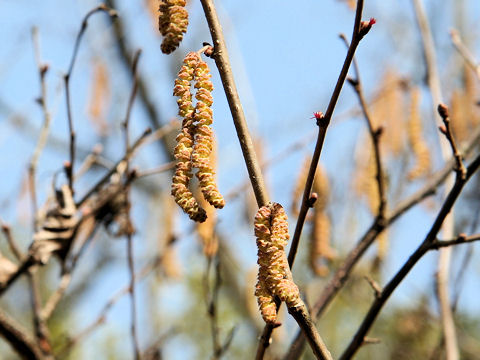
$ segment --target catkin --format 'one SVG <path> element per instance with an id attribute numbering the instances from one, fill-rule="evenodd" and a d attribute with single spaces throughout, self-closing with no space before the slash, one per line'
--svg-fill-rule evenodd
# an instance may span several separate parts
<path id="1" fill-rule="evenodd" d="M 174 154 L 177 161 L 172 187 L 172 194 L 179 205 L 194 221 L 203 222 L 207 217 L 205 210 L 200 206 L 187 186 L 191 178 L 193 168 L 199 169 L 196 174 L 199 181 L 199 185 L 205 199 L 208 203 L 216 208 L 224 208 L 225 202 L 216 185 L 214 167 L 211 160 L 214 141 L 213 131 L 210 126 L 214 120 L 211 107 L 213 100 L 211 93 L 213 86 L 210 80 L 211 75 L 207 64 L 202 61 L 198 53 L 191 52 L 184 58 L 184 63 L 175 82 L 173 94 L 179 97 L 177 101 L 179 109 L 179 115 L 183 117 L 182 129 L 177 138 L 177 144 Z M 195 97 L 197 101 L 194 108 L 192 101 L 191 84 L 194 80 L 197 91 Z"/>
<path id="2" fill-rule="evenodd" d="M 195 128 L 193 122 L 193 117 L 194 109 L 192 103 L 192 95 L 190 91 L 190 83 L 193 79 L 195 68 L 199 60 L 198 54 L 192 52 L 187 55 L 184 60 L 184 64 L 181 69 L 175 82 L 173 94 L 179 97 L 177 101 L 179 109 L 179 115 L 183 117 L 182 128 L 180 134 L 176 137 L 177 145 L 174 151 L 174 155 L 177 160 L 175 171 L 172 182 L 171 192 L 177 203 L 192 220 L 202 222 L 206 220 L 206 214 L 204 209 L 200 207 L 188 187 L 192 174 L 192 165 L 191 158 L 193 150 Z"/>
<path id="3" fill-rule="evenodd" d="M 286 302 L 288 307 L 294 307 L 299 305 L 301 301 L 298 288 L 292 279 L 285 252 L 285 247 L 289 238 L 288 229 L 287 217 L 283 208 L 279 203 L 270 203 L 259 209 L 255 217 L 255 234 L 257 238 L 258 255 L 259 273 L 255 293 L 262 316 L 265 322 L 270 323 L 274 323 L 276 318 L 276 308 L 274 302 L 274 297 L 277 296 L 282 301 Z"/>
<path id="4" fill-rule="evenodd" d="M 159 31 L 164 37 L 161 47 L 162 53 L 169 54 L 175 50 L 179 45 L 183 38 L 183 34 L 186 33 L 188 25 L 188 13 L 185 8 L 186 4 L 186 0 L 161 0 L 159 7 Z"/>
<path id="5" fill-rule="evenodd" d="M 196 123 L 195 128 L 195 135 L 194 137 L 195 143 L 193 148 L 192 159 L 193 166 L 198 169 L 196 175 L 200 183 L 200 187 L 204 197 L 210 204 L 216 208 L 224 208 L 225 202 L 217 187 L 215 180 L 215 173 L 210 158 L 212 151 L 214 138 L 213 137 L 213 131 L 210 127 L 213 121 L 213 115 L 211 107 L 213 100 L 211 93 L 213 89 L 213 85 L 210 80 L 211 76 L 207 65 L 204 61 L 199 61 L 195 69 L 194 76 L 196 81 L 195 86 L 197 90 L 195 97 L 197 101 L 195 108 L 194 119 Z"/>
<path id="6" fill-rule="evenodd" d="M 329 269 L 326 263 L 336 258 L 336 252 L 330 245 L 330 236 L 331 232 L 330 227 L 330 219 L 323 209 L 314 208 L 314 217 L 312 230 L 310 254 L 310 266 L 315 275 L 322 276 L 328 275 Z"/>
<path id="7" fill-rule="evenodd" d="M 415 166 L 411 169 L 407 176 L 409 180 L 414 180 L 427 174 L 430 169 L 430 152 L 427 144 L 422 134 L 423 130 L 422 127 L 421 118 L 419 113 L 420 91 L 418 88 L 413 89 L 411 94 L 410 115 L 407 124 L 407 132 L 409 141 L 413 154 L 416 158 Z"/>

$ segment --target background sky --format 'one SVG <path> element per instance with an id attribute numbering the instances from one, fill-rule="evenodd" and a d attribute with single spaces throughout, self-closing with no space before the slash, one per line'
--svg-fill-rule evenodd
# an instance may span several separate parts
<path id="1" fill-rule="evenodd" d="M 316 134 L 312 112 L 325 110 L 345 56 L 346 48 L 338 36 L 339 32 L 351 36 L 354 14 L 345 3 L 336 0 L 215 1 L 224 30 L 236 82 L 251 132 L 262 141 L 266 158 L 274 156 L 293 143 L 305 139 L 305 148 L 288 154 L 267 169 L 266 176 L 272 200 L 289 205 L 296 174 L 306 154 L 313 150 L 312 134 Z M 59 139 L 61 144 L 47 146 L 40 160 L 38 174 L 39 202 L 44 201 L 52 176 L 66 159 L 66 114 L 62 77 L 68 68 L 74 41 L 84 14 L 96 5 L 98 1 L 0 0 L 0 148 L 2 152 L 0 158 L 0 218 L 16 226 L 16 233 L 26 247 L 31 234 L 28 198 L 24 191 L 25 174 L 43 119 L 41 109 L 35 101 L 40 94 L 38 71 L 34 56 L 31 33 L 32 25 L 38 28 L 42 61 L 48 64 L 48 105 L 52 113 L 51 139 Z M 120 125 L 125 110 L 130 80 L 119 61 L 110 61 L 115 55 L 110 22 L 103 13 L 91 17 L 71 81 L 73 112 L 79 147 L 87 151 L 98 142 L 104 143 L 106 157 L 114 161 L 121 155 L 123 142 Z M 361 44 L 356 54 L 367 96 L 373 94 L 386 69 L 393 69 L 423 87 L 423 106 L 428 117 L 429 98 L 423 82 L 424 70 L 420 43 L 411 2 L 406 0 L 370 1 L 365 3 L 364 18 L 376 17 L 377 23 Z M 169 58 L 160 52 L 156 24 L 142 2 L 119 0 L 117 9 L 127 28 L 127 42 L 131 49 L 143 49 L 138 71 L 149 79 L 148 87 L 164 122 L 176 117 L 176 101 L 171 95 L 173 80 L 183 56 L 189 51 L 198 50 L 210 37 L 199 1 L 190 1 L 190 27 L 179 49 Z M 321 160 L 337 193 L 351 186 L 352 163 L 364 125 L 363 118 L 344 115 L 358 105 L 350 87 L 345 85 L 327 136 Z M 460 29 L 473 54 L 479 54 L 480 2 L 463 0 L 465 17 L 452 10 L 454 1 L 426 1 L 426 8 L 431 17 L 446 98 L 455 82 L 451 64 L 458 62 L 447 32 L 453 27 Z M 215 88 L 213 106 L 219 150 L 218 161 L 219 188 L 225 194 L 246 179 L 246 171 L 218 73 L 210 60 Z M 384 271 L 384 280 L 394 274 L 427 232 L 435 214 L 424 207 L 417 207 L 394 225 L 391 232 L 391 250 Z M 106 140 L 99 137 L 87 114 L 94 59 L 107 61 L 111 92 L 107 121 L 112 135 Z M 126 264 L 115 263 L 108 272 L 97 279 L 76 314 L 79 329 L 93 319 L 110 295 L 128 280 Z M 252 231 L 231 221 L 241 210 L 241 205 L 235 201 L 219 214 L 219 231 L 234 235 L 230 245 L 246 268 L 254 267 L 256 252 Z M 432 291 L 437 254 L 431 253 L 422 260 L 392 298 L 391 303 L 408 303 L 415 293 Z M 134 213 L 139 230 L 135 244 L 140 264 L 145 256 L 153 236 L 147 230 L 156 225 L 150 215 L 155 212 L 147 194 L 138 190 Z M 168 291 L 162 290 L 161 312 L 172 318 L 188 305 L 185 286 L 171 283 Z M 358 215 L 359 221 L 354 228 L 344 229 L 346 222 L 339 221 L 334 241 L 347 251 L 363 232 L 371 217 L 364 208 Z M 459 306 L 466 311 L 479 314 L 476 296 L 480 283 L 478 260 L 474 262 Z M 109 317 L 109 326 L 124 335 L 128 333 L 129 300 L 126 296 L 113 310 Z M 150 168 L 167 161 L 159 146 L 153 144 L 141 151 L 135 162 L 139 168 Z M 133 136 L 140 134 L 149 124 L 143 108 L 137 100 L 131 120 Z M 168 343 L 166 358 L 194 358 L 196 353 L 179 355 L 179 351 L 188 351 L 183 338 L 178 336 Z M 184 238 L 179 244 L 182 263 L 186 265 L 198 256 L 198 247 L 192 239 Z M 122 259 L 125 253 L 124 241 L 111 241 L 112 256 Z M 343 203 L 337 216 L 348 214 L 348 195 L 333 200 Z M 188 229 L 186 218 L 180 218 L 177 225 L 179 233 Z M 93 348 L 98 340 L 95 334 L 84 344 Z M 140 310 L 140 323 L 148 320 L 148 312 Z M 152 181 L 165 184 L 166 176 L 155 176 Z M 147 335 L 140 330 L 141 344 L 147 345 Z M 441 163 L 437 158 L 433 168 L 441 168 Z M 412 192 L 415 184 L 406 190 Z"/>

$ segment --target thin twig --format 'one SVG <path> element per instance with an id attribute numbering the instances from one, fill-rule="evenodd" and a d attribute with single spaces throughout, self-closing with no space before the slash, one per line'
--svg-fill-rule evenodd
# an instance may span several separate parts
<path id="1" fill-rule="evenodd" d="M 362 24 L 361 19 L 363 8 L 363 0 L 358 0 L 352 35 L 352 41 L 348 49 L 347 54 L 335 87 L 326 110 L 325 115 L 321 114 L 316 114 L 317 122 L 319 129 L 314 152 L 312 158 L 307 177 L 299 213 L 288 257 L 288 263 L 292 269 L 294 262 L 296 256 L 301 235 L 308 211 L 310 207 L 310 195 L 313 184 L 316 171 L 320 157 L 327 129 L 331 120 L 351 63 L 353 59 L 356 49 L 361 40 L 368 30 L 362 31 L 361 27 L 367 24 Z M 263 359 L 266 349 L 270 343 L 270 337 L 274 327 L 270 325 L 266 325 L 262 334 L 257 351 L 256 360 Z"/>
<path id="2" fill-rule="evenodd" d="M 394 291 L 420 259 L 430 250 L 444 247 L 442 243 L 436 240 L 443 223 L 450 212 L 465 185 L 471 177 L 480 167 L 480 155 L 468 166 L 465 178 L 457 172 L 454 185 L 449 192 L 432 226 L 424 240 L 395 275 L 384 288 L 379 296 L 375 299 L 363 321 L 347 348 L 340 358 L 340 360 L 344 360 L 351 359 L 362 345 L 367 334 L 386 302 Z M 466 241 L 457 238 L 455 241 L 446 241 L 445 246 L 454 245 L 458 243 L 465 243 Z"/>
<path id="3" fill-rule="evenodd" d="M 85 329 L 81 331 L 60 349 L 57 355 L 57 357 L 61 358 L 67 355 L 79 341 L 89 335 L 101 325 L 105 323 L 107 315 L 111 309 L 121 298 L 129 293 L 130 285 L 130 280 L 129 283 L 119 290 L 113 295 L 110 298 L 93 321 Z M 158 256 L 150 261 L 141 269 L 135 274 L 135 282 L 143 279 L 161 265 L 162 261 L 162 256 Z"/>
<path id="4" fill-rule="evenodd" d="M 34 266 L 27 271 L 30 288 L 31 301 L 33 316 L 33 320 L 35 335 L 38 345 L 42 352 L 45 357 L 50 358 L 52 349 L 50 342 L 50 335 L 48 327 L 45 320 L 41 316 L 42 309 L 42 305 L 40 291 L 38 275 Z"/>
<path id="5" fill-rule="evenodd" d="M 126 194 L 127 210 L 127 222 L 129 227 L 126 231 L 127 245 L 127 259 L 130 276 L 130 283 L 129 290 L 131 309 L 131 334 L 135 360 L 140 360 L 141 356 L 137 332 L 137 317 L 135 293 L 135 272 L 132 236 L 134 232 L 130 213 L 130 191 L 131 187 L 127 186 L 125 190 Z M 125 153 L 130 152 L 129 129 L 130 117 L 137 91 L 137 75 L 139 58 L 141 54 L 141 50 L 137 50 L 134 56 L 132 66 L 133 82 L 126 113 L 124 122 L 123 122 L 125 141 Z M 127 162 L 125 173 L 129 173 L 129 162 Z"/>
<path id="6" fill-rule="evenodd" d="M 167 171 L 170 170 L 175 167 L 176 163 L 176 161 L 172 161 L 172 162 L 167 163 L 151 169 L 140 171 L 137 174 L 137 178 L 159 174 Z"/>
<path id="7" fill-rule="evenodd" d="M 130 158 L 134 155 L 136 150 L 142 145 L 146 143 L 148 137 L 151 133 L 151 129 L 146 129 L 136 141 L 132 145 L 127 152 L 98 182 L 82 197 L 80 201 L 77 202 L 76 207 L 78 208 L 94 193 L 104 185 L 117 170 L 118 165 L 126 160 L 128 162 Z"/>
<path id="8" fill-rule="evenodd" d="M 313 184 L 316 171 L 320 157 L 327 129 L 331 120 L 351 63 L 353 59 L 356 49 L 364 35 L 368 32 L 369 28 L 374 24 L 374 21 L 370 23 L 363 23 L 361 19 L 363 8 L 363 0 L 358 0 L 352 37 L 352 41 L 349 47 L 339 76 L 331 97 L 325 115 L 316 113 L 317 123 L 319 127 L 319 131 L 306 182 L 299 213 L 294 233 L 292 240 L 292 244 L 288 256 L 288 263 L 292 269 L 294 262 L 298 247 L 302 231 L 310 205 L 310 195 Z"/>
<path id="9" fill-rule="evenodd" d="M 437 286 L 437 295 L 440 305 L 441 320 L 445 338 L 446 360 L 459 360 L 459 353 L 456 332 L 449 296 L 449 280 L 451 260 L 451 248 L 445 248 L 440 251 L 438 262 L 436 278 Z M 422 0 L 412 0 L 422 42 L 427 75 L 428 86 L 432 97 L 433 115 L 437 123 L 441 120 L 437 115 L 437 106 L 443 102 L 440 80 L 437 64 L 434 41 L 423 4 Z M 442 230 L 445 237 L 453 237 L 454 233 L 454 217 L 452 212 L 445 220 Z M 442 136 L 439 136 L 439 143 L 443 160 L 446 161 L 449 157 L 449 145 Z M 445 191 L 453 186 L 453 176 L 447 177 Z"/>
<path id="10" fill-rule="evenodd" d="M 12 235 L 10 226 L 4 223 L 0 219 L 1 229 L 4 234 L 8 244 L 11 251 L 15 257 L 19 261 L 23 259 L 23 255 Z"/>
<path id="11" fill-rule="evenodd" d="M 452 29 L 450 32 L 452 42 L 455 48 L 460 54 L 467 64 L 475 73 L 478 79 L 480 79 L 480 65 L 470 51 L 465 45 L 462 40 L 459 33 L 456 29 Z"/>
<path id="12" fill-rule="evenodd" d="M 84 252 L 87 246 L 91 243 L 89 240 L 94 238 L 96 231 L 99 227 L 98 224 L 94 224 L 93 228 L 91 230 L 84 238 L 83 243 L 79 244 L 80 248 L 76 254 L 72 255 L 72 259 L 69 266 L 64 266 L 64 271 L 61 277 L 59 284 L 57 288 L 50 296 L 47 300 L 40 314 L 40 315 L 45 322 L 50 318 L 65 294 L 66 291 L 71 282 L 72 278 L 72 274 L 80 257 Z M 82 218 L 79 222 L 79 226 L 87 218 Z M 78 242 L 78 239 L 75 240 Z"/>
<path id="13" fill-rule="evenodd" d="M 41 93 L 39 100 L 44 115 L 44 119 L 41 131 L 29 165 L 29 183 L 33 214 L 33 229 L 37 232 L 37 213 L 38 209 L 36 189 L 36 170 L 40 156 L 46 144 L 51 120 L 47 105 L 47 90 L 45 81 L 45 77 L 48 70 L 48 66 L 42 63 L 40 51 L 40 47 L 37 30 L 34 28 L 32 31 L 32 37 L 40 81 Z M 35 337 L 43 355 L 49 357 L 51 354 L 51 350 L 49 330 L 45 320 L 41 317 L 42 305 L 38 276 L 34 267 L 28 269 L 27 273 L 29 281 L 32 311 L 33 315 L 33 321 L 35 333 Z"/>
<path id="14" fill-rule="evenodd" d="M 34 27 L 32 30 L 32 37 L 34 48 L 35 57 L 37 65 L 40 82 L 41 93 L 38 102 L 42 109 L 44 119 L 43 122 L 35 149 L 30 160 L 28 171 L 29 173 L 29 183 L 31 199 L 34 224 L 34 230 L 37 226 L 37 213 L 38 207 L 36 189 L 36 170 L 40 156 L 46 144 L 50 127 L 51 119 L 51 115 L 48 109 L 47 102 L 47 89 L 45 79 L 48 69 L 48 65 L 42 63 L 38 33 L 38 29 Z"/>
<path id="15" fill-rule="evenodd" d="M 438 105 L 438 111 L 441 117 L 445 127 L 440 127 L 440 131 L 444 134 L 448 141 L 451 147 L 452 154 L 456 162 L 455 171 L 459 173 L 463 179 L 466 175 L 466 169 L 463 163 L 462 156 L 458 148 L 451 129 L 449 113 L 448 108 L 446 105 L 442 103 Z"/>
<path id="16" fill-rule="evenodd" d="M 131 333 L 134 351 L 134 356 L 136 360 L 140 360 L 141 356 L 137 332 L 136 310 L 135 291 L 135 270 L 134 263 L 133 250 L 132 235 L 127 233 L 127 252 L 128 266 L 130 274 L 130 278 L 129 293 L 131 300 Z"/>
<path id="17" fill-rule="evenodd" d="M 374 128 L 373 122 L 371 118 L 365 98 L 358 65 L 354 56 L 353 61 L 353 66 L 355 74 L 355 79 L 349 79 L 349 82 L 353 88 L 358 98 L 364 117 L 366 121 L 373 147 L 375 160 L 377 189 L 379 198 L 379 203 L 378 205 L 377 216 L 380 222 L 384 218 L 387 204 L 385 184 L 380 147 L 380 137 L 383 131 L 382 127 Z M 349 45 L 348 41 L 344 34 L 339 35 L 345 43 L 348 48 Z"/>
<path id="18" fill-rule="evenodd" d="M 28 330 L 24 328 L 0 309 L 0 335 L 8 342 L 21 358 L 28 360 L 43 360 L 44 358 L 41 350 L 35 342 L 31 335 L 28 332 Z"/>
<path id="19" fill-rule="evenodd" d="M 138 74 L 137 75 L 137 83 L 139 99 L 140 99 L 148 115 L 149 120 L 153 129 L 158 129 L 164 126 L 164 121 L 162 121 L 160 113 L 156 106 L 156 101 L 153 100 L 150 94 L 152 93 L 148 88 L 145 79 Z M 127 37 L 127 32 L 125 31 L 125 27 L 121 18 L 118 18 L 113 24 L 113 30 L 117 47 L 119 52 L 119 57 L 126 69 L 133 78 L 132 70 L 133 68 L 131 53 L 126 43 Z M 170 161 L 174 160 L 173 153 L 173 149 L 169 147 L 167 141 L 162 141 L 161 145 L 165 153 Z M 105 3 L 112 8 L 117 8 L 117 4 L 116 0 L 105 0 Z"/>
<path id="20" fill-rule="evenodd" d="M 464 244 L 473 242 L 478 241 L 480 240 L 480 234 L 470 235 L 472 236 L 467 236 L 463 234 L 458 235 L 455 239 L 449 240 L 439 240 L 437 239 L 433 241 L 430 245 L 431 249 L 438 249 L 442 247 L 446 247 L 454 245 Z"/>
<path id="21" fill-rule="evenodd" d="M 409 210 L 426 198 L 434 194 L 437 188 L 443 183 L 453 170 L 456 164 L 455 159 L 451 158 L 441 170 L 431 176 L 429 181 L 420 189 L 415 192 L 399 203 L 392 211 L 387 214 L 385 222 L 379 222 L 376 217 L 365 233 L 360 239 L 355 247 L 350 251 L 341 265 L 335 272 L 311 310 L 312 317 L 316 322 L 323 314 L 328 306 L 345 284 L 349 278 L 355 266 L 375 240 L 380 233 L 386 228 L 391 225 Z M 305 339 L 302 333 L 298 332 L 287 353 L 284 359 L 289 360 L 297 359 L 301 356 L 302 350 L 305 344 Z M 465 157 L 468 157 L 480 141 L 480 127 L 466 143 L 461 146 L 461 150 Z"/>
<path id="22" fill-rule="evenodd" d="M 100 4 L 91 10 L 85 15 L 76 38 L 72 55 L 67 73 L 64 75 L 64 79 L 66 95 L 66 101 L 68 125 L 70 142 L 69 144 L 70 156 L 68 175 L 69 186 L 73 194 L 74 193 L 73 186 L 74 160 L 75 160 L 75 134 L 71 109 L 70 90 L 70 81 L 77 56 L 82 37 L 88 25 L 88 19 L 97 12 L 105 12 L 112 18 L 118 17 L 116 11 L 108 7 L 104 4 Z"/>

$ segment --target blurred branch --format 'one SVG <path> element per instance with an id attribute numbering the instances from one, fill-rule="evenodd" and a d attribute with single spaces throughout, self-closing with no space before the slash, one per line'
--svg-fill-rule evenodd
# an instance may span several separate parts
<path id="1" fill-rule="evenodd" d="M 451 260 L 451 248 L 446 248 L 441 250 L 439 255 L 436 275 L 437 289 L 437 295 L 440 305 L 440 310 L 441 320 L 445 338 L 446 360 L 457 360 L 459 356 L 458 344 L 449 295 L 449 280 Z M 433 115 L 438 123 L 437 108 L 443 101 L 434 42 L 427 16 L 423 4 L 423 0 L 412 0 L 417 21 L 421 37 L 426 68 L 428 85 L 432 97 L 433 107 Z M 445 219 L 442 230 L 445 237 L 452 237 L 454 233 L 454 217 L 452 212 Z M 446 161 L 449 157 L 449 144 L 441 137 L 439 137 L 439 143 L 443 160 Z M 451 188 L 454 181 L 451 175 L 446 180 L 446 189 Z"/>
<path id="2" fill-rule="evenodd" d="M 464 178 L 460 172 L 456 173 L 455 181 L 454 185 L 449 192 L 430 230 L 424 240 L 395 275 L 384 288 L 379 296 L 375 299 L 363 321 L 347 348 L 340 358 L 340 360 L 344 360 L 351 359 L 362 345 L 367 334 L 387 300 L 394 291 L 420 259 L 430 250 L 442 247 L 436 240 L 439 232 L 446 218 L 452 209 L 464 186 L 480 166 L 480 155 L 478 155 L 467 168 L 467 172 Z M 460 239 L 456 239 L 455 242 L 446 242 L 444 246 L 460 243 Z"/>
<path id="3" fill-rule="evenodd" d="M 454 245 L 464 244 L 473 242 L 478 241 L 480 240 L 480 234 L 473 235 L 469 236 L 467 236 L 464 234 L 459 234 L 455 239 L 449 240 L 434 240 L 431 244 L 431 249 L 437 250 L 438 249 L 442 247 L 446 247 Z"/>
<path id="4" fill-rule="evenodd" d="M 128 161 L 134 155 L 136 150 L 142 145 L 143 145 L 151 132 L 151 129 L 146 129 L 134 143 L 129 149 L 122 159 L 117 162 L 113 168 L 90 189 L 76 205 L 77 209 L 93 194 L 99 190 L 110 178 L 117 170 L 118 165 L 122 162 Z M 34 254 L 30 254 L 28 257 L 23 260 L 16 272 L 12 274 L 6 282 L 0 286 L 0 296 L 4 293 L 15 280 L 21 275 L 31 268 L 35 264 Z M 134 181 L 135 177 L 134 175 L 130 181 Z"/>
<path id="5" fill-rule="evenodd" d="M 130 280 L 129 283 L 114 294 L 107 302 L 94 320 L 83 330 L 76 336 L 68 341 L 58 352 L 57 357 L 63 357 L 70 353 L 74 346 L 89 335 L 101 325 L 105 323 L 107 315 L 113 306 L 125 295 L 129 294 L 131 282 Z M 148 275 L 153 272 L 156 268 L 162 264 L 163 255 L 156 257 L 143 266 L 140 270 L 136 272 L 134 277 L 137 282 L 143 279 Z M 172 242 L 167 245 L 170 246 L 174 243 Z"/>
<path id="6" fill-rule="evenodd" d="M 70 143 L 69 147 L 70 151 L 70 160 L 68 168 L 68 176 L 69 184 L 72 194 L 74 193 L 73 184 L 73 179 L 75 155 L 75 134 L 71 109 L 70 92 L 70 79 L 72 75 L 74 66 L 77 56 L 81 40 L 88 25 L 88 19 L 94 14 L 101 11 L 105 12 L 112 18 L 118 17 L 116 11 L 102 4 L 101 4 L 88 12 L 83 19 L 81 26 L 76 38 L 73 52 L 68 70 L 64 77 L 66 96 L 66 101 L 68 125 L 70 139 Z"/>
<path id="7" fill-rule="evenodd" d="M 474 57 L 470 51 L 465 45 L 462 40 L 459 33 L 456 29 L 452 29 L 450 32 L 452 42 L 455 48 L 459 53 L 465 61 L 468 66 L 474 71 L 478 79 L 480 80 L 480 65 Z"/>
<path id="8" fill-rule="evenodd" d="M 218 297 L 222 280 L 220 270 L 221 268 L 219 256 L 207 257 L 207 265 L 203 281 L 205 297 L 205 301 L 210 322 L 213 350 L 213 355 L 212 360 L 219 360 L 226 353 L 232 342 L 236 327 L 233 327 L 227 336 L 223 344 L 220 342 L 220 329 L 218 323 L 217 309 L 218 303 Z M 213 289 L 210 285 L 210 272 L 213 260 L 215 269 Z"/>
<path id="9" fill-rule="evenodd" d="M 14 239 L 12 235 L 10 226 L 4 223 L 0 219 L 1 228 L 2 232 L 3 232 L 8 244 L 11 251 L 17 260 L 20 261 L 23 259 L 23 255 Z"/>
<path id="10" fill-rule="evenodd" d="M 42 351 L 24 328 L 0 309 L 0 335 L 8 342 L 21 358 L 29 360 L 36 360 L 34 359 L 42 360 L 43 358 Z"/>
<path id="11" fill-rule="evenodd" d="M 380 147 L 380 138 L 383 131 L 382 127 L 375 128 L 372 121 L 365 98 L 361 81 L 359 68 L 356 60 L 354 56 L 353 61 L 353 66 L 355 74 L 355 79 L 347 79 L 350 84 L 353 88 L 358 98 L 368 129 L 372 142 L 375 160 L 376 172 L 376 178 L 379 201 L 377 215 L 379 222 L 383 221 L 385 218 L 385 213 L 387 205 L 386 193 L 384 175 Z M 345 43 L 348 48 L 349 45 L 348 40 L 344 34 L 339 35 Z"/>
<path id="12" fill-rule="evenodd" d="M 165 125 L 163 122 L 151 96 L 144 78 L 139 74 L 136 75 L 137 80 L 136 80 L 139 98 L 144 106 L 153 129 L 157 129 Z M 128 48 L 126 42 L 126 35 L 125 26 L 120 16 L 113 24 L 113 28 L 117 47 L 120 55 L 120 59 L 133 78 L 133 61 L 131 57 L 131 52 Z M 170 160 L 174 160 L 173 153 L 173 149 L 169 148 L 166 142 L 162 140 L 163 149 L 165 153 Z M 117 8 L 117 0 L 105 0 L 106 5 L 112 8 Z"/>
<path id="13" fill-rule="evenodd" d="M 135 293 L 135 273 L 132 235 L 135 231 L 132 223 L 130 211 L 131 210 L 130 199 L 130 192 L 131 188 L 129 185 L 126 189 L 126 199 L 127 207 L 126 211 L 127 221 L 126 237 L 127 243 L 127 260 L 130 277 L 130 283 L 129 290 L 131 309 L 131 334 L 135 360 L 140 360 L 141 356 L 137 332 L 137 317 Z M 133 82 L 126 113 L 125 119 L 123 123 L 125 140 L 125 152 L 128 153 L 130 151 L 129 128 L 131 113 L 137 91 L 137 82 L 138 64 L 141 53 L 141 50 L 137 50 L 135 53 L 132 66 L 132 72 Z M 125 172 L 129 173 L 129 162 L 127 162 L 127 166 Z"/>
<path id="14" fill-rule="evenodd" d="M 38 34 L 38 29 L 34 27 L 32 30 L 32 37 L 34 48 L 35 57 L 39 74 L 41 94 L 37 101 L 42 108 L 44 119 L 40 132 L 37 143 L 30 160 L 28 172 L 29 172 L 29 183 L 33 214 L 34 224 L 34 229 L 36 229 L 37 223 L 37 211 L 38 207 L 37 203 L 36 186 L 36 170 L 40 156 L 46 144 L 50 127 L 51 117 L 47 104 L 47 89 L 45 79 L 48 69 L 48 65 L 43 63 L 42 62 L 41 57 L 40 44 Z"/>

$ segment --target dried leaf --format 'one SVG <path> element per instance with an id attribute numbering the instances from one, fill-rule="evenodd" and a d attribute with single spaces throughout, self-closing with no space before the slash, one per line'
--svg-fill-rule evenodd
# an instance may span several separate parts
<path id="1" fill-rule="evenodd" d="M 53 253 L 57 253 L 61 259 L 64 259 L 71 245 L 72 239 L 75 233 L 78 220 L 75 216 L 76 212 L 76 208 L 71 191 L 68 185 L 63 185 L 60 191 L 57 191 L 55 204 L 53 208 L 47 212 L 46 216 L 42 222 L 42 228 L 34 234 L 32 243 L 29 249 L 29 255 L 37 262 L 43 265 L 47 263 Z"/>

